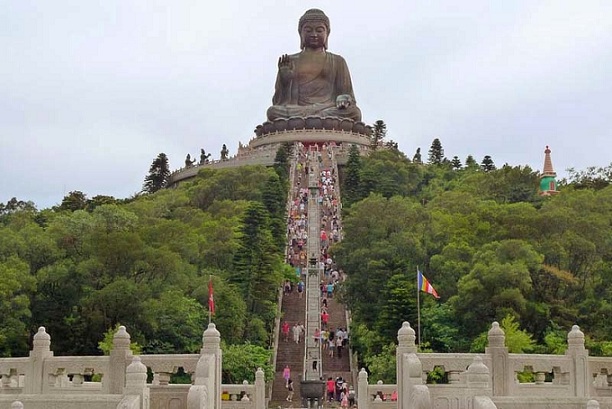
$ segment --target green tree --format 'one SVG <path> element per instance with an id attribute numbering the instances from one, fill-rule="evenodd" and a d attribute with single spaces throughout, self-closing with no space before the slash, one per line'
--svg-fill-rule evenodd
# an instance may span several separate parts
<path id="1" fill-rule="evenodd" d="M 506 240 L 499 242 L 493 242 L 485 245 L 474 255 L 473 266 L 471 271 L 460 279 L 458 285 L 458 293 L 449 300 L 455 309 L 456 314 L 468 336 L 474 336 L 483 331 L 492 321 L 501 319 L 510 314 L 520 318 L 525 313 L 532 285 L 530 272 L 538 269 L 543 259 L 529 244 L 519 240 Z"/>
<path id="2" fill-rule="evenodd" d="M 345 170 L 342 189 L 343 199 L 343 203 L 348 206 L 362 198 L 361 193 L 362 189 L 361 182 L 361 166 L 362 168 L 361 158 L 357 146 L 353 144 L 349 150 L 349 155 Z"/>
<path id="3" fill-rule="evenodd" d="M 451 161 L 451 165 L 454 170 L 458 170 L 462 169 L 462 164 L 458 156 L 454 156 Z"/>
<path id="4" fill-rule="evenodd" d="M 480 168 L 477 162 L 472 155 L 468 155 L 466 158 L 465 163 L 465 169 L 472 170 L 479 170 Z"/>
<path id="5" fill-rule="evenodd" d="M 0 355 L 5 356 L 26 356 L 28 351 L 28 339 L 29 335 L 28 324 L 31 318 L 30 297 L 35 290 L 36 280 L 30 275 L 28 266 L 24 261 L 13 255 L 0 262 L 0 308 L 3 312 L 3 316 L 0 322 Z"/>
<path id="6" fill-rule="evenodd" d="M 252 202 L 246 211 L 243 220 L 243 225 L 239 238 L 239 247 L 234 256 L 233 270 L 229 277 L 229 282 L 235 284 L 241 291 L 246 303 L 247 311 L 246 333 L 245 338 L 258 345 L 265 345 L 267 341 L 267 333 L 271 331 L 276 313 L 276 290 L 282 279 L 280 252 L 274 242 L 269 227 L 269 215 L 264 206 L 258 202 Z M 265 330 L 263 334 L 259 326 L 255 326 L 256 321 L 255 317 L 265 324 Z"/>
<path id="7" fill-rule="evenodd" d="M 274 376 L 274 369 L 270 363 L 271 359 L 271 351 L 259 346 L 247 343 L 242 345 L 229 345 L 222 343 L 223 358 L 222 373 L 222 377 L 223 383 L 232 384 L 238 384 L 245 380 L 252 383 L 255 379 L 255 373 L 259 367 L 264 370 L 265 380 L 268 382 L 272 380 Z"/>
<path id="8" fill-rule="evenodd" d="M 288 181 L 289 177 L 290 164 L 289 160 L 292 154 L 292 145 L 288 142 L 282 144 L 277 150 L 273 166 L 281 181 Z"/>
<path id="9" fill-rule="evenodd" d="M 492 159 L 490 155 L 485 155 L 483 159 L 480 166 L 483 171 L 488 172 L 495 170 L 496 168 Z"/>
<path id="10" fill-rule="evenodd" d="M 443 163 L 444 157 L 444 150 L 440 141 L 437 137 L 433 141 L 429 151 L 428 162 L 430 164 L 438 165 Z"/>
<path id="11" fill-rule="evenodd" d="M 505 336 L 505 345 L 510 353 L 528 353 L 533 351 L 535 343 L 531 334 L 524 330 L 520 330 L 520 324 L 513 315 L 506 315 L 501 321 L 500 327 L 503 329 Z M 485 348 L 488 342 L 488 331 L 485 331 L 476 338 L 472 344 L 471 351 L 481 353 L 485 352 Z"/>
<path id="12" fill-rule="evenodd" d="M 380 146 L 382 145 L 383 141 L 386 136 L 387 130 L 387 126 L 383 120 L 377 120 L 373 125 L 373 130 L 371 138 L 370 147 L 372 150 L 376 150 Z"/>
<path id="13" fill-rule="evenodd" d="M 170 176 L 170 172 L 168 159 L 165 153 L 160 153 L 150 166 L 149 173 L 145 178 L 142 191 L 148 193 L 153 193 L 165 187 Z"/>
<path id="14" fill-rule="evenodd" d="M 88 199 L 84 193 L 80 191 L 72 191 L 62 199 L 62 202 L 59 207 L 59 210 L 67 210 L 73 212 L 79 210 L 83 210 L 87 208 Z"/>

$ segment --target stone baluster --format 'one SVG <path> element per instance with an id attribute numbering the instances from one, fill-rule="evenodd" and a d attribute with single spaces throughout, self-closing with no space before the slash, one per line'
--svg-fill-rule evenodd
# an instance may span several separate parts
<path id="1" fill-rule="evenodd" d="M 511 385 L 514 381 L 510 371 L 509 358 L 509 352 L 505 345 L 505 334 L 497 322 L 493 322 L 491 329 L 488 332 L 488 345 L 485 351 L 491 358 L 492 365 L 491 372 L 492 380 L 493 396 L 506 396 L 510 394 Z"/>
<path id="2" fill-rule="evenodd" d="M 545 372 L 540 371 L 535 373 L 535 384 L 544 384 L 546 375 L 546 372 Z"/>
<path id="3" fill-rule="evenodd" d="M 574 388 L 574 396 L 579 397 L 587 397 L 591 391 L 589 389 L 590 382 L 588 370 L 588 352 L 585 348 L 585 341 L 584 334 L 580 329 L 578 325 L 574 325 L 569 333 L 567 337 L 568 345 L 565 355 L 572 359 L 573 369 L 571 372 L 573 375 L 572 383 Z"/>
<path id="4" fill-rule="evenodd" d="M 448 378 L 449 384 L 457 384 L 461 382 L 461 376 L 460 378 L 461 372 L 462 371 L 456 370 L 451 370 L 449 371 L 448 372 Z"/>
<path id="5" fill-rule="evenodd" d="M 126 369 L 128 365 L 132 360 L 132 354 L 130 348 L 131 337 L 124 326 L 120 326 L 118 330 L 114 335 L 113 340 L 113 346 L 109 358 L 108 374 L 104 374 L 102 380 L 104 392 L 112 394 L 123 394 L 125 383 Z"/>
<path id="6" fill-rule="evenodd" d="M 262 368 L 258 368 L 255 374 L 255 409 L 265 409 L 266 405 L 265 398 L 265 376 L 264 372 Z"/>
<path id="7" fill-rule="evenodd" d="M 150 396 L 149 395 L 149 389 L 147 386 L 147 368 L 141 361 L 140 357 L 134 356 L 130 365 L 126 369 L 126 382 L 124 394 L 129 395 L 136 395 L 140 397 L 140 409 L 149 409 Z"/>
<path id="8" fill-rule="evenodd" d="M 170 382 L 171 374 L 166 372 L 155 372 L 154 375 L 152 383 L 154 385 L 168 386 Z"/>
<path id="9" fill-rule="evenodd" d="M 358 408 L 363 409 L 369 409 L 369 400 L 370 398 L 368 394 L 368 375 L 365 369 L 366 368 L 362 368 L 358 374 L 357 397 L 357 404 Z"/>
<path id="10" fill-rule="evenodd" d="M 82 386 L 84 382 L 84 376 L 81 374 L 73 374 L 72 381 L 72 386 L 77 387 L 82 387 Z"/>
<path id="11" fill-rule="evenodd" d="M 30 352 L 28 365 L 26 373 L 26 381 L 24 391 L 27 394 L 43 394 L 47 388 L 45 385 L 46 377 L 43 373 L 45 359 L 53 356 L 53 353 L 50 349 L 51 336 L 47 334 L 45 328 L 41 326 L 33 338 L 33 348 Z"/>

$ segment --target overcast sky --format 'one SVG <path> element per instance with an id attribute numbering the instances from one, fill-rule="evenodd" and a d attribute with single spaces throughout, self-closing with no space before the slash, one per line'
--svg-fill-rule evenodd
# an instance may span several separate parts
<path id="1" fill-rule="evenodd" d="M 344 56 L 351 72 L 356 98 L 367 124 L 382 118 L 388 125 L 388 134 L 410 158 L 420 146 L 425 157 L 433 139 L 439 137 L 448 157 L 473 155 L 479 163 L 484 155 L 491 155 L 496 164 L 527 165 L 541 171 L 545 145 L 551 145 L 554 168 L 562 176 L 569 167 L 607 166 L 612 160 L 612 0 L 460 1 L 311 1 L 65 0 L 5 0 L 0 15 L 0 203 L 10 199 L 33 200 L 40 209 L 58 204 L 67 192 L 80 189 L 90 197 L 101 194 L 124 198 L 139 191 L 152 160 L 162 151 L 168 155 L 172 169 L 181 167 L 187 152 L 196 157 L 202 147 L 217 157 L 224 142 L 234 155 L 239 141 L 247 143 L 256 125 L 264 121 L 266 109 L 271 103 L 278 55 L 299 51 L 298 19 L 307 8 L 322 8 L 332 21 L 328 50 Z"/>

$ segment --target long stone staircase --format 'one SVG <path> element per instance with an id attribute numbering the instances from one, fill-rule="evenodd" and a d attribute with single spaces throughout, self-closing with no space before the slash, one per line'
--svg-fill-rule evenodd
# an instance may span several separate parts
<path id="1" fill-rule="evenodd" d="M 291 328 L 296 322 L 306 325 L 306 333 L 299 344 L 294 343 L 290 332 L 288 343 L 280 333 L 276 361 L 275 376 L 268 407 L 300 407 L 300 381 L 342 377 L 346 381 L 352 383 L 349 347 L 343 348 L 342 358 L 336 354 L 332 357 L 313 339 L 315 328 L 320 328 L 321 296 L 319 292 L 319 283 L 328 281 L 329 277 L 325 276 L 319 263 L 322 254 L 319 233 L 322 228 L 331 233 L 331 209 L 322 205 L 317 201 L 321 186 L 320 179 L 320 171 L 330 171 L 337 179 L 338 171 L 332 152 L 325 150 L 297 150 L 291 168 L 291 188 L 290 202 L 288 207 L 290 220 L 306 219 L 298 229 L 294 221 L 289 224 L 294 228 L 289 230 L 288 260 L 295 266 L 301 266 L 306 280 L 305 294 L 300 298 L 294 286 L 294 292 L 284 295 L 281 310 L 281 324 L 286 321 Z M 327 302 L 330 317 L 328 328 L 334 331 L 338 328 L 348 328 L 345 307 L 334 298 L 329 298 Z M 292 403 L 286 400 L 288 393 L 283 375 L 284 368 L 288 365 L 290 369 L 294 387 L 294 395 Z M 307 232 L 308 237 L 306 241 L 299 240 L 300 234 L 295 235 L 295 229 Z M 340 198 L 336 179 L 334 196 L 340 209 Z M 326 223 L 321 218 L 328 215 Z M 302 246 L 296 246 L 299 241 Z M 339 219 L 339 209 L 337 215 Z"/>

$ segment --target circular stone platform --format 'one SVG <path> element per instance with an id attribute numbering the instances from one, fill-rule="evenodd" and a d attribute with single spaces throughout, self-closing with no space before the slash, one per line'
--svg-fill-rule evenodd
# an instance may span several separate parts
<path id="1" fill-rule="evenodd" d="M 363 146 L 370 146 L 370 137 L 363 133 L 356 133 L 352 131 L 321 129 L 295 129 L 293 130 L 277 131 L 270 133 L 251 139 L 248 144 L 249 148 L 254 149 L 268 145 L 275 145 L 290 142 L 290 143 L 299 142 L 303 143 L 304 145 L 329 143 L 333 142 L 337 144 L 355 144 Z"/>

